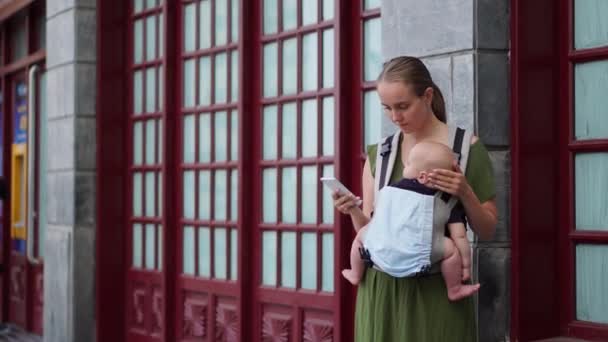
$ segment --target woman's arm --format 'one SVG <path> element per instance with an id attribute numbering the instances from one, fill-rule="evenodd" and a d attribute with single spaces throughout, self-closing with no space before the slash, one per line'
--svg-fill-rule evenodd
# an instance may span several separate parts
<path id="1" fill-rule="evenodd" d="M 358 198 L 352 195 L 348 195 L 340 196 L 336 193 L 333 194 L 334 202 L 335 207 L 342 213 L 350 215 L 354 228 L 357 232 L 369 222 L 374 200 L 374 180 L 370 170 L 369 161 L 367 160 L 364 167 L 362 180 L 363 198 L 363 210 L 356 205 Z"/>
<path id="2" fill-rule="evenodd" d="M 482 203 L 480 203 L 477 197 L 470 187 L 469 188 L 468 194 L 461 198 L 461 202 L 464 206 L 468 221 L 472 228 L 477 234 L 481 240 L 490 240 L 494 235 L 498 219 L 498 214 L 495 198 Z"/>

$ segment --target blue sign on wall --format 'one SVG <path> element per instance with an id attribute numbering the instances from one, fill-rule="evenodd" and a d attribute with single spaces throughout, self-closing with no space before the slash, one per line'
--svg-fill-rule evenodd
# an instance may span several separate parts
<path id="1" fill-rule="evenodd" d="M 18 83 L 16 87 L 16 98 L 15 102 L 14 123 L 14 136 L 13 143 L 18 144 L 27 143 L 27 124 L 28 126 L 27 117 L 27 86 L 23 83 Z"/>

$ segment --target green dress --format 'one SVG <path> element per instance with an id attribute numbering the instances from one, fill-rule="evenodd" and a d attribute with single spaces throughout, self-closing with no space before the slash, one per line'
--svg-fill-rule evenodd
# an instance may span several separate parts
<path id="1" fill-rule="evenodd" d="M 473 299 L 469 298 L 453 303 L 448 300 L 445 284 L 440 273 L 424 277 L 395 278 L 385 273 L 369 268 L 358 287 L 355 318 L 355 342 L 387 342 L 391 341 L 408 342 L 469 342 L 476 341 L 476 329 Z M 492 167 L 487 150 L 481 141 L 471 145 L 468 164 L 465 175 L 474 192 L 482 203 L 493 198 L 496 194 Z M 401 179 L 403 167 L 402 159 L 397 157 L 391 177 L 391 182 Z M 367 150 L 371 171 L 375 172 L 376 145 L 370 145 Z M 397 156 L 401 156 L 400 147 Z"/>

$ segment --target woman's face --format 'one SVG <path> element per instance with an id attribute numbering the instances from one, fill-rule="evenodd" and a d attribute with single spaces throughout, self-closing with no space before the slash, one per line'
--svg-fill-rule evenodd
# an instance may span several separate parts
<path id="1" fill-rule="evenodd" d="M 389 119 L 405 133 L 409 133 L 418 131 L 428 119 L 432 113 L 431 107 L 433 92 L 432 88 L 427 88 L 422 96 L 417 96 L 411 86 L 402 82 L 396 82 L 380 81 L 377 86 L 377 90 L 385 113 Z"/>

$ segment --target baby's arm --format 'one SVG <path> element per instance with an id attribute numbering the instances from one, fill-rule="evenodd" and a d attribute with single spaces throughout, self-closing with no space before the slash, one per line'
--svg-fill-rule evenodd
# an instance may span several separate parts
<path id="1" fill-rule="evenodd" d="M 459 222 L 448 224 L 448 228 L 450 233 L 450 237 L 454 242 L 461 256 L 463 272 L 463 280 L 467 280 L 470 278 L 471 256 L 470 246 L 468 240 L 466 236 L 466 229 L 464 223 Z"/>

